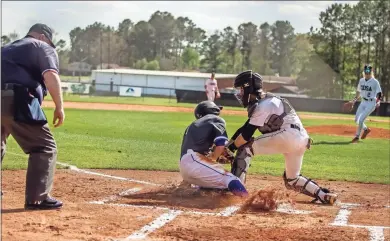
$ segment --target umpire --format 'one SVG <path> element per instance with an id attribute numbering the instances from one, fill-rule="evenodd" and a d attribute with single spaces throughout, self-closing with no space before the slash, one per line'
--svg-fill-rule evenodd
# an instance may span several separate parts
<path id="1" fill-rule="evenodd" d="M 13 137 L 25 153 L 29 155 L 26 179 L 25 200 L 25 209 L 57 209 L 62 207 L 62 202 L 51 197 L 50 193 L 52 188 L 57 156 L 57 148 L 56 143 L 48 125 L 46 117 L 41 107 L 42 102 L 48 90 L 55 104 L 53 123 L 55 127 L 61 126 L 65 118 L 59 74 L 59 59 L 52 41 L 53 30 L 44 24 L 35 24 L 30 29 L 27 36 L 3 47 L 1 53 L 1 161 L 5 154 L 6 141 L 9 135 Z"/>

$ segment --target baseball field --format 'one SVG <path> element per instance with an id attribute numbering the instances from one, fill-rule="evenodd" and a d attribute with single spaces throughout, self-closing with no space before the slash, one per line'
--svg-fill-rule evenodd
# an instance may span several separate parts
<path id="1" fill-rule="evenodd" d="M 282 177 L 284 162 L 282 155 L 262 156 L 253 159 L 246 185 L 251 193 L 264 189 L 269 199 L 275 199 L 278 203 L 276 210 L 267 211 L 256 205 L 243 208 L 244 201 L 229 194 L 201 191 L 182 184 L 178 169 L 181 139 L 186 126 L 194 120 L 193 109 L 195 104 L 178 104 L 175 99 L 65 96 L 66 119 L 64 125 L 57 129 L 52 128 L 59 149 L 57 170 L 52 195 L 64 202 L 64 208 L 58 211 L 27 211 L 23 210 L 26 167 L 26 156 L 11 137 L 8 142 L 6 156 L 2 164 L 2 239 L 8 240 L 216 240 L 390 240 L 390 164 L 389 159 L 390 117 L 369 117 L 366 124 L 373 130 L 367 138 L 356 144 L 350 144 L 356 128 L 352 115 L 313 113 L 298 113 L 314 142 L 311 150 L 307 151 L 303 163 L 302 174 L 314 179 L 319 185 L 339 194 L 339 200 L 333 207 L 311 203 L 309 197 L 285 190 Z M 226 108 L 221 113 L 227 124 L 228 135 L 232 135 L 247 119 L 244 108 Z M 44 103 L 47 119 L 52 120 L 52 103 L 48 100 Z"/>

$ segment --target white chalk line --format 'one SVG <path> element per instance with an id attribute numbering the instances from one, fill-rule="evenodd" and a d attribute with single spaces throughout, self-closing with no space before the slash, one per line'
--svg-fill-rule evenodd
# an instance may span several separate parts
<path id="1" fill-rule="evenodd" d="M 133 240 L 142 239 L 146 238 L 149 234 L 158 229 L 162 227 L 173 220 L 180 214 L 183 212 L 179 210 L 169 210 L 168 212 L 163 214 L 148 224 L 143 227 L 139 230 L 133 233 L 124 240 Z"/>
<path id="2" fill-rule="evenodd" d="M 369 230 L 370 241 L 384 241 L 384 230 L 383 228 L 375 227 L 371 227 L 367 229 Z"/>
<path id="3" fill-rule="evenodd" d="M 133 188 L 126 190 L 122 192 L 117 195 L 113 195 L 99 201 L 95 201 L 98 202 L 106 203 L 109 202 L 113 202 L 124 196 L 128 195 L 133 194 L 140 191 L 141 190 L 143 190 L 140 188 Z"/>
<path id="4" fill-rule="evenodd" d="M 390 227 L 384 226 L 376 226 L 362 225 L 348 224 L 348 220 L 351 213 L 351 212 L 350 208 L 362 206 L 363 205 L 351 203 L 339 203 L 340 207 L 341 206 L 339 211 L 335 218 L 335 220 L 329 225 L 341 227 L 363 228 L 367 229 L 369 233 L 369 241 L 384 241 L 384 229 L 390 229 Z M 380 206 L 385 208 L 387 207 L 385 206 Z"/>
<path id="5" fill-rule="evenodd" d="M 113 179 L 127 181 L 136 183 L 149 185 L 156 186 L 161 186 L 158 184 L 153 183 L 145 181 L 144 181 L 128 178 L 121 177 L 117 176 L 109 175 L 101 173 L 89 171 L 82 169 L 80 169 L 76 166 L 61 162 L 56 161 L 58 162 L 56 164 L 66 167 L 68 167 L 70 170 L 87 174 L 93 175 L 100 176 Z M 24 155 L 16 153 L 11 152 L 7 152 L 7 154 L 9 154 L 17 156 L 21 156 L 26 157 L 26 155 Z"/>
<path id="6" fill-rule="evenodd" d="M 335 218 L 335 219 L 331 225 L 336 226 L 344 226 L 348 224 L 348 220 L 351 213 L 352 212 L 348 209 L 352 206 L 348 204 L 341 204 L 340 210 L 339 211 Z"/>
<path id="7" fill-rule="evenodd" d="M 308 214 L 313 213 L 313 211 L 299 210 L 294 209 L 290 204 L 281 204 L 277 207 L 276 211 L 281 213 L 292 214 Z"/>

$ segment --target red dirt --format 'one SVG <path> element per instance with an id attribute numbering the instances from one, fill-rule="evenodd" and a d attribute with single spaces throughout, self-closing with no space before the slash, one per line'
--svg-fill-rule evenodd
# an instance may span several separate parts
<path id="1" fill-rule="evenodd" d="M 185 107 L 162 106 L 142 105 L 123 104 L 101 103 L 74 102 L 73 102 L 64 102 L 64 107 L 67 108 L 82 109 L 115 110 L 143 111 L 162 112 L 193 112 L 193 108 Z M 299 114 L 300 118 L 305 119 L 327 119 L 350 120 L 354 121 L 354 117 L 344 117 L 330 116 L 318 114 L 309 115 L 305 114 Z M 222 115 L 241 115 L 246 116 L 247 114 L 245 110 L 240 111 L 236 110 L 226 110 L 226 109 L 222 111 Z M 53 102 L 49 101 L 44 101 L 42 106 L 51 108 L 55 107 Z M 390 123 L 390 119 L 388 120 L 375 120 L 368 118 L 366 122 L 377 122 Z"/>
<path id="2" fill-rule="evenodd" d="M 305 128 L 309 134 L 320 134 L 333 135 L 344 136 L 348 136 L 352 138 L 355 136 L 356 131 L 356 127 L 344 125 L 326 125 L 322 126 L 313 126 L 305 127 Z M 381 128 L 370 127 L 371 131 L 367 137 L 368 138 L 375 138 L 390 139 L 390 130 Z"/>
<path id="3" fill-rule="evenodd" d="M 23 211 L 25 171 L 3 171 L 2 180 L 4 195 L 2 199 L 2 239 L 7 240 L 108 240 L 125 238 L 162 214 L 164 210 L 89 204 L 87 202 L 100 200 L 134 187 L 145 188 L 138 194 L 131 194 L 112 202 L 139 205 L 153 205 L 159 207 L 169 207 L 173 209 L 207 212 L 217 212 L 234 203 L 243 203 L 243 201 L 235 199 L 229 194 L 220 194 L 208 192 L 198 195 L 192 195 L 196 191 L 182 187 L 172 188 L 182 181 L 178 172 L 115 170 L 91 170 L 102 173 L 162 184 L 162 187 L 152 187 L 134 183 L 79 173 L 70 170 L 62 169 L 56 171 L 53 195 L 64 201 L 64 209 L 57 211 Z M 202 216 L 185 213 L 180 215 L 176 219 L 150 234 L 148 240 L 313 240 L 314 233 L 319 239 L 334 240 L 368 240 L 368 231 L 362 228 L 356 229 L 330 226 L 339 210 L 339 206 L 325 206 L 310 203 L 311 198 L 286 191 L 281 177 L 249 175 L 247 185 L 250 192 L 271 187 L 287 194 L 293 200 L 295 209 L 315 211 L 308 215 L 298 215 L 253 209 L 249 209 L 230 217 Z M 390 185 L 347 183 L 349 182 L 319 181 L 319 184 L 330 188 L 334 192 L 339 193 L 341 202 L 359 203 L 364 206 L 352 209 L 351 224 L 389 225 L 384 218 L 379 220 L 376 215 L 387 210 L 377 208 L 389 204 L 388 189 Z M 384 238 L 389 239 L 387 231 Z M 371 215 L 364 215 L 365 211 Z"/>

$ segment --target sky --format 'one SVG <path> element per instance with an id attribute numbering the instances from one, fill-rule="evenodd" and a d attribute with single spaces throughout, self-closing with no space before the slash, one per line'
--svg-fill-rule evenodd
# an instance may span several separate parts
<path id="1" fill-rule="evenodd" d="M 38 22 L 47 24 L 58 32 L 58 38 L 62 38 L 69 43 L 69 32 L 76 27 L 84 28 L 96 21 L 108 25 L 116 27 L 123 20 L 128 18 L 135 22 L 142 20 L 147 21 L 155 11 L 169 11 L 174 17 L 187 16 L 196 24 L 210 34 L 216 30 L 222 30 L 229 25 L 235 29 L 242 23 L 250 21 L 257 25 L 267 22 L 271 24 L 278 20 L 288 20 L 294 28 L 296 33 L 303 33 L 308 32 L 311 26 L 320 28 L 319 13 L 336 1 L 6 1 L 2 1 L 1 18 L 1 29 L 2 35 L 16 31 L 21 36 L 25 35 L 31 26 Z M 339 3 L 345 3 L 356 4 L 358 1 L 337 1 Z"/>

